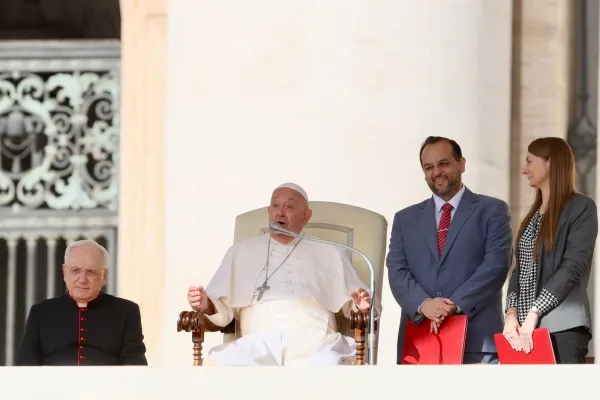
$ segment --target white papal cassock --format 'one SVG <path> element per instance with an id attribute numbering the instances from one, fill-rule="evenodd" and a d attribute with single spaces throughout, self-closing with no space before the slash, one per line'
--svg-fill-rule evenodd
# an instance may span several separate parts
<path id="1" fill-rule="evenodd" d="M 355 340 L 336 332 L 334 314 L 341 310 L 348 317 L 352 309 L 357 309 L 348 293 L 359 288 L 369 289 L 359 278 L 347 255 L 337 247 L 304 239 L 294 239 L 291 243 L 281 244 L 266 234 L 233 244 L 228 250 L 221 265 L 206 289 L 217 313 L 207 318 L 216 325 L 225 326 L 238 317 L 241 331 L 241 339 L 214 347 L 208 353 L 209 364 L 222 365 L 284 365 L 307 364 L 345 364 L 353 361 L 355 353 Z M 259 289 L 263 284 L 268 270 L 268 288 L 259 300 Z M 380 301 L 374 299 L 378 315 L 381 310 Z"/>

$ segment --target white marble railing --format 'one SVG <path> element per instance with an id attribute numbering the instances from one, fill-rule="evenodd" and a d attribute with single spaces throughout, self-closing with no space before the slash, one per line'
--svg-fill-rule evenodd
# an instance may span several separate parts
<path id="1" fill-rule="evenodd" d="M 191 367 L 187 368 L 129 367 L 36 367 L 6 368 L 0 370 L 3 399 L 75 399 L 98 400 L 112 399 L 186 399 L 190 398 L 217 399 L 254 399 L 258 400 L 283 399 L 328 399 L 366 400 L 393 399 L 440 399 L 445 400 L 466 399 L 506 400 L 514 397 L 532 399 L 597 399 L 599 369 L 597 365 L 581 366 L 505 366 L 471 365 L 460 366 L 292 367 L 249 367 Z"/>

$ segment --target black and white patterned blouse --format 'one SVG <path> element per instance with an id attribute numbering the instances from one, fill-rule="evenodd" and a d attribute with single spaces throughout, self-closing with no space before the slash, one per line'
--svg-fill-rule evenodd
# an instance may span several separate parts
<path id="1" fill-rule="evenodd" d="M 507 294 L 506 309 L 513 307 L 517 308 L 518 323 L 523 324 L 528 313 L 533 305 L 537 306 L 541 313 L 544 314 L 548 312 L 559 304 L 559 300 L 545 288 L 542 289 L 538 298 L 535 298 L 537 289 L 537 264 L 533 255 L 535 242 L 539 234 L 543 217 L 538 210 L 532 217 L 529 223 L 523 233 L 519 241 L 518 248 L 519 274 L 518 278 L 519 286 L 519 293 L 513 292 Z"/>

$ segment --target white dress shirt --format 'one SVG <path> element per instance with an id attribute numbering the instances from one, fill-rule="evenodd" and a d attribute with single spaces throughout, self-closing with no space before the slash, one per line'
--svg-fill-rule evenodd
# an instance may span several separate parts
<path id="1" fill-rule="evenodd" d="M 436 228 L 439 227 L 440 220 L 442 215 L 442 208 L 444 204 L 448 203 L 452 205 L 453 207 L 451 211 L 451 221 L 453 217 L 465 191 L 466 188 L 463 184 L 461 188 L 448 202 L 442 199 L 434 194 L 433 197 L 435 206 L 435 210 Z"/>

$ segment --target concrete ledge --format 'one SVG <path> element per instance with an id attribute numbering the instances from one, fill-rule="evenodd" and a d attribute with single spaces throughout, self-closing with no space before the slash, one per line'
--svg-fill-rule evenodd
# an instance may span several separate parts
<path id="1" fill-rule="evenodd" d="M 600 370 L 597 365 L 555 366 L 510 366 L 465 365 L 461 366 L 323 367 L 269 367 L 255 368 L 233 367 L 229 368 L 209 367 L 168 368 L 150 367 L 14 367 L 0 369 L 0 381 L 2 385 L 2 399 L 87 399 L 183 399 L 187 398 L 224 399 L 343 399 L 398 398 L 483 399 L 507 399 L 505 382 L 513 382 L 520 397 L 547 399 L 572 398 L 593 398 Z M 518 380 L 524 377 L 530 382 L 542 382 L 542 384 L 519 384 Z M 443 382 L 433 383 L 443 375 Z"/>

